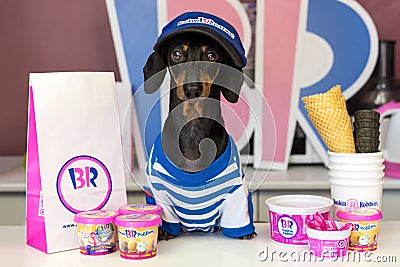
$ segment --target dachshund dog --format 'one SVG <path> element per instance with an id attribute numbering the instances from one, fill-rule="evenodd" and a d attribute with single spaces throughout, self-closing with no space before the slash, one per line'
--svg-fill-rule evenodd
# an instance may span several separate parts
<path id="1" fill-rule="evenodd" d="M 148 59 L 143 69 L 145 81 L 144 88 L 146 93 L 154 93 L 161 85 L 168 70 L 170 76 L 169 95 L 169 114 L 164 124 L 162 132 L 155 141 L 149 160 L 149 165 L 146 172 L 148 179 L 147 194 L 146 199 L 148 203 L 161 205 L 164 211 L 162 215 L 163 223 L 160 229 L 159 239 L 169 239 L 175 237 L 182 231 L 213 231 L 221 229 L 226 236 L 244 239 L 252 239 L 255 235 L 252 217 L 251 195 L 248 191 L 244 182 L 238 151 L 232 139 L 226 131 L 221 113 L 221 93 L 228 102 L 234 103 L 238 101 L 240 90 L 244 80 L 242 69 L 243 62 L 238 63 L 238 56 L 234 50 L 226 48 L 227 44 L 220 41 L 226 39 L 206 28 L 188 27 L 158 41 L 153 52 Z M 213 23 L 230 30 L 235 32 L 228 23 L 207 13 L 192 12 L 183 14 L 169 24 L 176 25 L 183 21 L 199 21 L 203 18 L 209 19 L 208 23 Z"/>

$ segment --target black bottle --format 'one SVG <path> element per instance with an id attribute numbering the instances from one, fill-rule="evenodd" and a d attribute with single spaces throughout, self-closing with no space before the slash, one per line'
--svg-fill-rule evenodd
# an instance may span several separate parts
<path id="1" fill-rule="evenodd" d="M 379 40 L 379 53 L 377 63 L 371 77 L 363 87 L 353 96 L 347 101 L 347 108 L 350 115 L 353 115 L 355 111 L 363 109 L 375 109 L 384 104 L 390 101 L 400 101 L 400 80 L 394 77 L 394 66 L 395 58 L 394 54 L 396 42 L 391 40 Z"/>

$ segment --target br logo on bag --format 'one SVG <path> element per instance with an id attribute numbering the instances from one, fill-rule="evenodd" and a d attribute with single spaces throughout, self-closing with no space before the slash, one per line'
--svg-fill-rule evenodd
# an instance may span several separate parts
<path id="1" fill-rule="evenodd" d="M 102 209 L 109 199 L 111 193 L 112 187 L 111 175 L 105 165 L 99 160 L 93 157 L 85 155 L 72 158 L 65 163 L 59 172 L 57 179 L 57 193 L 62 204 L 69 210 L 74 213 L 90 210 L 95 210 Z M 82 197 L 77 197 L 78 193 L 81 196 L 85 194 L 90 194 L 90 198 L 86 201 L 82 201 Z"/>

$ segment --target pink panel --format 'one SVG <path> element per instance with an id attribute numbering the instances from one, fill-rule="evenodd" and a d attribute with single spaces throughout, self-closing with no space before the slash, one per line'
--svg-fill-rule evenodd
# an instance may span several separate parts
<path id="1" fill-rule="evenodd" d="M 45 229 L 44 217 L 38 216 L 40 201 L 41 181 L 39 160 L 38 147 L 36 128 L 35 112 L 34 107 L 33 92 L 32 87 L 30 87 L 29 100 L 30 103 L 29 108 L 28 135 L 27 158 L 27 177 L 26 190 L 27 194 L 26 201 L 26 240 L 27 244 L 42 251 L 47 252 L 46 236 Z"/>
<path id="2" fill-rule="evenodd" d="M 264 17 L 265 21 L 264 32 L 264 55 L 263 78 L 264 82 L 263 87 L 263 92 L 270 106 L 274 117 L 276 129 L 276 145 L 275 162 L 284 163 L 286 156 L 286 148 L 293 140 L 287 140 L 289 129 L 289 120 L 295 118 L 291 117 L 290 110 L 295 59 L 295 54 L 297 38 L 297 33 L 300 5 L 301 0 L 266 0 Z M 264 122 L 262 132 L 268 132 L 268 128 L 272 125 Z M 263 151 L 262 155 L 268 155 L 268 151 Z M 264 145 L 263 149 L 269 147 Z M 268 142 L 268 139 L 262 142 Z M 271 160 L 264 158 L 262 160 Z"/>

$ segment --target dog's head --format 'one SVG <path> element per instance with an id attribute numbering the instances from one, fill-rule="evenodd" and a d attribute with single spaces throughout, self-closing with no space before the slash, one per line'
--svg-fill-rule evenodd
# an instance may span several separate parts
<path id="1" fill-rule="evenodd" d="M 144 88 L 146 93 L 154 93 L 163 82 L 167 67 L 171 76 L 171 88 L 176 101 L 180 102 L 199 97 L 209 97 L 220 100 L 220 91 L 228 101 L 233 103 L 238 101 L 239 93 L 244 80 L 242 69 L 246 63 L 243 47 L 237 32 L 230 24 L 223 20 L 210 14 L 195 12 L 189 12 L 179 16 L 165 26 L 154 47 L 154 51 L 148 59 L 143 69 L 145 81 Z"/>
<path id="2" fill-rule="evenodd" d="M 160 87 L 168 68 L 171 77 L 170 86 L 169 114 L 163 126 L 162 143 L 163 149 L 168 158 L 181 169 L 190 172 L 197 172 L 205 168 L 226 150 L 227 136 L 221 112 L 220 102 L 221 94 L 230 102 L 237 102 L 244 79 L 242 69 L 246 63 L 243 46 L 235 29 L 228 23 L 213 15 L 196 12 L 191 12 L 182 14 L 165 26 L 154 47 L 154 51 L 148 59 L 143 69 L 145 78 L 144 89 L 146 93 L 153 93 Z"/>

